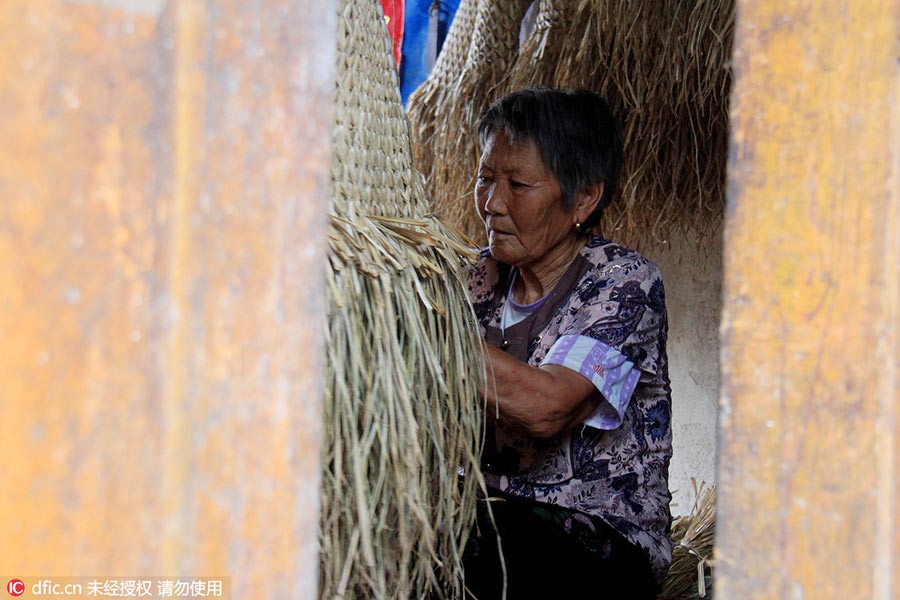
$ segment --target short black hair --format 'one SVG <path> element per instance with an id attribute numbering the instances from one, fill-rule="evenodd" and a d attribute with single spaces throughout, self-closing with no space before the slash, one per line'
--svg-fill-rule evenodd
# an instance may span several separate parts
<path id="1" fill-rule="evenodd" d="M 568 212 L 573 209 L 576 196 L 603 181 L 604 191 L 597 207 L 582 225 L 589 228 L 597 223 L 604 208 L 611 202 L 620 172 L 623 155 L 621 134 L 607 102 L 596 93 L 584 89 L 564 90 L 545 88 L 531 88 L 514 92 L 499 99 L 482 115 L 477 124 L 477 131 L 482 148 L 497 130 L 503 130 L 514 145 L 534 141 L 546 165 L 556 178 L 560 187 L 564 207 Z"/>

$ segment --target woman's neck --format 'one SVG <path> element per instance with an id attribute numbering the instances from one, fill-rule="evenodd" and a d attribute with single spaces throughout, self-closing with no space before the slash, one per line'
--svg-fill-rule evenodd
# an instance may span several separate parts
<path id="1" fill-rule="evenodd" d="M 513 290 L 513 299 L 517 304 L 527 305 L 539 300 L 551 292 L 585 245 L 587 240 L 584 236 L 574 235 L 564 240 L 544 259 L 528 265 L 518 267 L 518 275 L 515 279 Z"/>

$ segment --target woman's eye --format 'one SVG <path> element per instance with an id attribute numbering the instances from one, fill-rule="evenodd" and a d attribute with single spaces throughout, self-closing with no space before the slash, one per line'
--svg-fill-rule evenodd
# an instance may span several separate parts
<path id="1" fill-rule="evenodd" d="M 478 176 L 477 179 L 477 183 L 480 184 L 484 184 L 489 183 L 493 180 L 489 177 L 483 176 Z"/>
<path id="2" fill-rule="evenodd" d="M 518 181 L 510 181 L 510 185 L 515 188 L 519 188 L 528 187 L 528 184 Z"/>

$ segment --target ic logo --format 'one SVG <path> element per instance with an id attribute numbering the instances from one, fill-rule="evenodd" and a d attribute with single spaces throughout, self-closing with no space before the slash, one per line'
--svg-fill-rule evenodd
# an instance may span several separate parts
<path id="1" fill-rule="evenodd" d="M 25 585 L 23 581 L 18 579 L 13 579 L 8 582 L 7 589 L 9 594 L 16 597 L 20 596 L 24 593 L 25 589 Z"/>

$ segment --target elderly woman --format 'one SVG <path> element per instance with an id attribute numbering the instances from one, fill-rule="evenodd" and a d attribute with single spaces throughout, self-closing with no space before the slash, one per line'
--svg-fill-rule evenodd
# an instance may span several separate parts
<path id="1" fill-rule="evenodd" d="M 500 534 L 509 598 L 564 598 L 583 592 L 599 598 L 652 599 L 671 558 L 668 465 L 671 454 L 670 395 L 666 355 L 667 324 L 662 280 L 658 268 L 643 256 L 591 232 L 613 194 L 621 162 L 621 137 L 607 104 L 592 92 L 536 89 L 513 93 L 499 100 L 481 117 L 477 131 L 483 148 L 475 189 L 476 207 L 487 229 L 489 244 L 468 276 L 469 289 L 484 335 L 491 378 L 485 386 L 490 425 L 483 464 L 497 530 L 482 510 L 478 531 L 464 555 L 467 588 L 478 598 L 500 597 L 503 579 L 496 538 Z"/>

